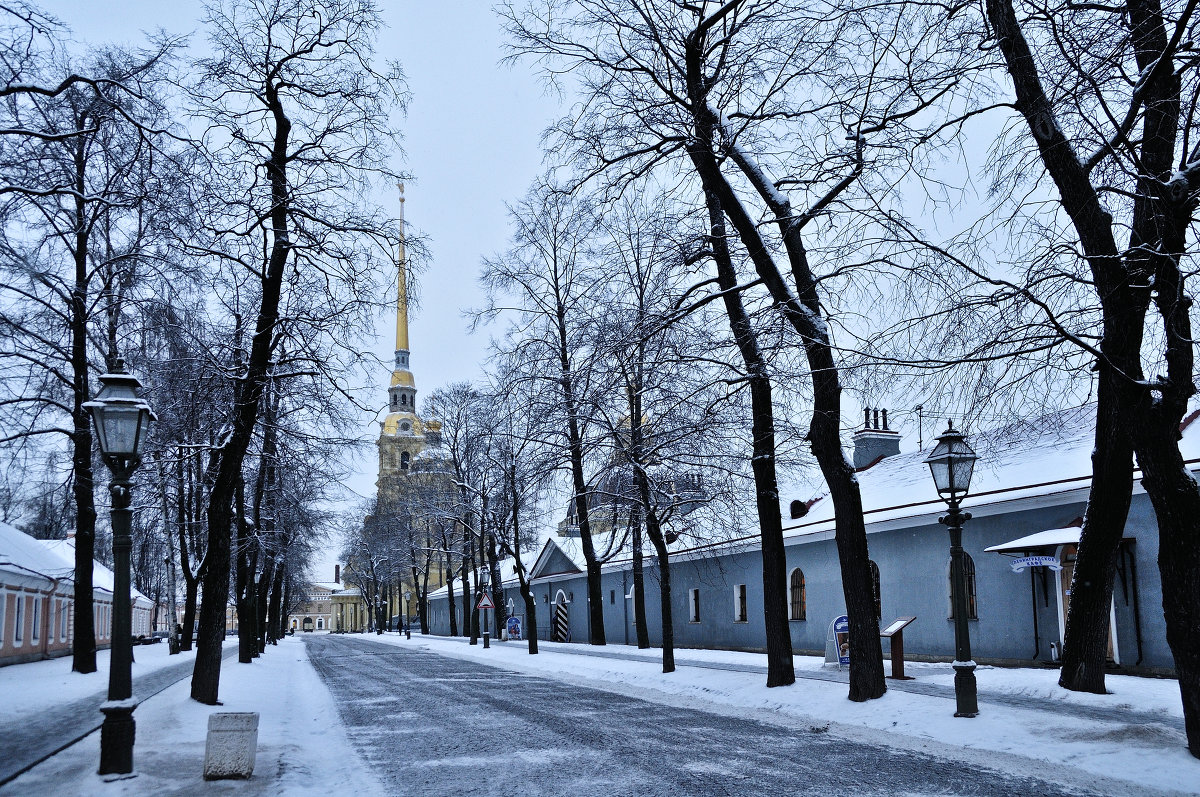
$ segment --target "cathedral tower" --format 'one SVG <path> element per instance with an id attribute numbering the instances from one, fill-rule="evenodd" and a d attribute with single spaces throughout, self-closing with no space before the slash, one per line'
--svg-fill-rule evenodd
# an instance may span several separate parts
<path id="1" fill-rule="evenodd" d="M 410 359 L 407 302 L 407 263 L 403 229 L 404 217 L 404 186 L 398 183 L 400 208 L 401 238 L 398 253 L 398 279 L 395 362 L 388 391 L 389 404 L 379 440 L 379 480 L 376 487 L 383 489 L 387 478 L 403 475 L 410 469 L 413 460 L 425 446 L 424 426 L 417 415 L 415 379 L 410 369 Z"/>

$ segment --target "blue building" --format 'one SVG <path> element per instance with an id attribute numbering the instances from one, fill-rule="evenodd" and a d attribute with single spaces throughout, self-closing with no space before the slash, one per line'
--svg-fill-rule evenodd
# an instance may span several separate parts
<path id="1" fill-rule="evenodd" d="M 1073 565 L 1090 483 L 1090 454 L 1093 446 L 1094 407 L 1086 405 L 969 437 L 980 457 L 964 509 L 973 514 L 964 531 L 973 653 L 980 662 L 1014 665 L 1056 661 L 1062 646 Z M 918 618 L 905 631 L 905 654 L 914 659 L 950 660 L 955 646 L 950 601 L 948 536 L 938 517 L 945 512 L 924 461 L 929 450 L 899 453 L 899 434 L 885 428 L 866 428 L 853 435 L 879 613 L 883 626 L 902 615 Z M 760 550 L 753 518 L 748 518 L 744 538 L 707 545 L 673 546 L 671 564 L 675 641 L 679 648 L 765 650 Z M 1157 559 L 1157 525 L 1149 499 L 1137 485 L 1120 553 L 1110 617 L 1110 657 L 1114 665 L 1130 671 L 1168 674 L 1174 667 L 1166 642 Z M 781 501 L 788 563 L 790 630 L 796 653 L 825 654 L 832 621 L 845 612 L 834 533 L 833 512 L 828 496 L 792 496 Z M 585 568 L 578 538 L 556 535 L 546 540 L 529 567 L 538 607 L 537 634 L 552 639 L 555 616 L 571 640 L 585 642 L 589 636 Z M 602 574 L 605 631 L 609 643 L 634 643 L 631 560 L 625 553 L 607 562 Z M 648 550 L 646 565 L 647 628 L 653 645 L 662 641 L 654 555 Z M 1200 466 L 1200 424 L 1194 424 L 1198 411 L 1183 423 L 1181 447 L 1190 467 Z M 431 633 L 448 634 L 449 616 L 444 590 L 430 595 Z M 524 605 L 509 563 L 504 576 L 506 611 L 523 616 Z"/>

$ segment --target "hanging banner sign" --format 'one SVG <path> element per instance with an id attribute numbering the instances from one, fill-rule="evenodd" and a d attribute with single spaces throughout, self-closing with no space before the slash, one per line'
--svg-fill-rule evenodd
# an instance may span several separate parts
<path id="1" fill-rule="evenodd" d="M 1040 555 L 1042 556 L 1030 556 L 1018 558 L 1013 560 L 1010 565 L 1014 572 L 1022 572 L 1027 567 L 1047 567 L 1051 570 L 1056 571 L 1062 570 L 1062 566 L 1055 556 Z"/>

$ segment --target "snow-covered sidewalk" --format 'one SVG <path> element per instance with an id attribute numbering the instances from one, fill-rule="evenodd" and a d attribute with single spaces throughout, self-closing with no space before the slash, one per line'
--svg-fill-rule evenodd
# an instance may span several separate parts
<path id="1" fill-rule="evenodd" d="M 1176 681 L 1108 675 L 1109 695 L 1083 695 L 1057 688 L 1053 670 L 985 668 L 977 672 L 981 694 L 994 691 L 1027 698 L 1028 706 L 981 704 L 981 714 L 973 719 L 955 719 L 952 690 L 947 697 L 911 693 L 892 688 L 882 699 L 851 704 L 844 683 L 803 679 L 791 687 L 765 688 L 765 655 L 741 652 L 681 650 L 676 656 L 701 666 L 680 666 L 674 674 L 662 674 L 660 652 L 613 645 L 597 652 L 618 652 L 628 659 L 589 654 L 588 646 L 539 643 L 541 654 L 531 657 L 524 642 L 494 642 L 488 651 L 459 639 L 425 636 L 406 640 L 394 634 L 361 636 L 382 644 L 419 647 L 440 654 L 672 704 L 700 707 L 798 727 L 816 728 L 870 742 L 971 762 L 982 767 L 1032 774 L 1112 794 L 1200 793 L 1200 762 L 1187 753 L 1183 731 L 1174 727 L 1183 715 Z M 944 664 L 905 666 L 920 681 L 950 686 L 953 677 Z M 797 671 L 822 672 L 822 660 L 813 657 L 796 657 Z M 1129 711 L 1164 717 L 1166 724 L 1128 721 Z M 1090 706 L 1092 717 L 1081 717 L 1055 707 Z M 1094 716 L 1107 707 L 1112 711 L 1111 719 Z"/>
<path id="2" fill-rule="evenodd" d="M 0 719 L 19 716 L 33 710 L 48 710 L 92 695 L 101 694 L 107 690 L 109 674 L 109 649 L 97 651 L 97 672 L 86 674 L 72 672 L 72 657 L 69 655 L 47 660 L 0 667 L 0 694 L 5 697 L 0 703 Z M 132 673 L 135 680 L 141 676 L 185 661 L 194 661 L 194 651 L 186 651 L 170 657 L 168 645 L 164 643 L 135 646 Z"/>
<path id="3" fill-rule="evenodd" d="M 99 757 L 99 732 L 91 735 L 0 788 L 0 795 L 86 795 L 90 796 L 223 794 L 233 792 L 248 795 L 305 795 L 354 794 L 360 797 L 385 793 L 380 783 L 362 767 L 337 717 L 336 706 L 308 660 L 302 640 L 287 637 L 250 665 L 239 664 L 235 657 L 224 659 L 220 691 L 222 706 L 205 706 L 189 699 L 190 679 L 185 679 L 141 704 L 133 714 L 137 724 L 135 754 L 136 778 L 105 783 L 96 773 Z M 256 711 L 260 714 L 256 768 L 252 780 L 205 782 L 202 778 L 208 715 L 214 712 Z"/>

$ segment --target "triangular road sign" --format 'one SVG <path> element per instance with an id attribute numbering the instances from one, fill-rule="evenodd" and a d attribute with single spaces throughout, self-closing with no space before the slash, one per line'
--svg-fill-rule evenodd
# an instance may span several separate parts
<path id="1" fill-rule="evenodd" d="M 494 610 L 494 605 L 489 595 L 486 593 L 482 593 L 476 607 L 478 609 L 490 609 Z"/>

